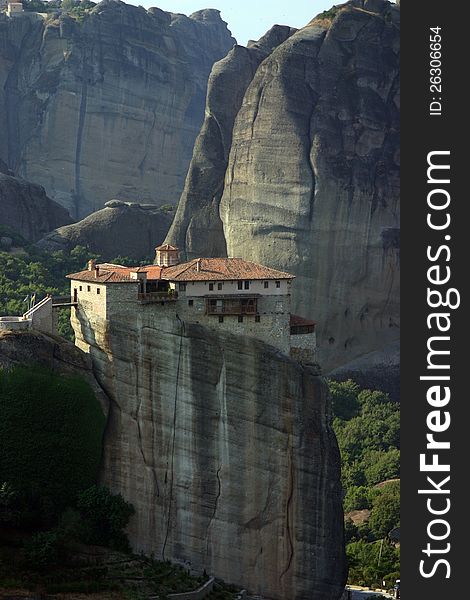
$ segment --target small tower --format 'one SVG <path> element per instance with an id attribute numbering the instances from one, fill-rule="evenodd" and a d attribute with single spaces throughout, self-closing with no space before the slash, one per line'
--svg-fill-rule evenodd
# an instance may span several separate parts
<path id="1" fill-rule="evenodd" d="M 9 17 L 13 17 L 21 15 L 24 11 L 22 1 L 8 0 L 7 9 L 7 14 Z"/>
<path id="2" fill-rule="evenodd" d="M 156 256 L 154 264 L 162 267 L 166 267 L 173 266 L 179 264 L 180 260 L 180 252 L 178 248 L 168 244 L 164 244 L 157 247 L 156 250 Z"/>

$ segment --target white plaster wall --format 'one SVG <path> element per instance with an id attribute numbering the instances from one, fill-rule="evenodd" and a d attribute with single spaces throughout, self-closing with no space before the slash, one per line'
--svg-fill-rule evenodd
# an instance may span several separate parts
<path id="1" fill-rule="evenodd" d="M 264 288 L 264 281 L 260 280 L 250 280 L 250 290 L 241 289 L 243 290 L 238 290 L 238 281 L 234 281 L 212 282 L 186 282 L 186 291 L 181 291 L 176 283 L 176 288 L 179 293 L 188 296 L 198 297 L 207 295 L 234 294 L 238 295 L 242 294 L 247 295 L 257 294 L 265 296 L 280 295 L 286 295 L 290 293 L 290 288 L 291 282 L 287 280 L 280 280 L 280 288 L 277 288 L 274 280 L 268 280 L 268 288 Z M 208 288 L 210 283 L 214 283 L 214 288 L 212 291 Z M 217 289 L 220 282 L 222 289 Z"/>

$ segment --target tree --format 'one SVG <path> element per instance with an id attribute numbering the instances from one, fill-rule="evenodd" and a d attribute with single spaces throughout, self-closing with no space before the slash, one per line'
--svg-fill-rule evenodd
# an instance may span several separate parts
<path id="1" fill-rule="evenodd" d="M 0 371 L 0 481 L 8 482 L 19 495 L 28 499 L 28 504 L 39 514 L 53 520 L 66 505 L 74 501 L 78 493 L 96 482 L 100 460 L 105 418 L 101 408 L 90 386 L 81 377 L 60 375 L 41 367 L 21 367 Z"/>
<path id="2" fill-rule="evenodd" d="M 130 549 L 127 537 L 123 531 L 135 511 L 133 506 L 125 501 L 121 495 L 113 495 L 107 488 L 93 486 L 79 494 L 77 502 L 77 509 L 82 517 L 81 530 L 82 540 L 87 543 L 110 546 L 123 551 Z"/>
<path id="3" fill-rule="evenodd" d="M 333 414 L 338 418 L 344 420 L 349 420 L 360 413 L 360 405 L 358 401 L 358 396 L 360 389 L 358 385 L 350 379 L 344 382 L 338 382 L 331 380 L 328 382 L 332 401 Z"/>
<path id="4" fill-rule="evenodd" d="M 80 1 L 76 0 L 62 0 L 61 5 L 61 9 L 65 11 L 69 11 L 78 6 Z"/>
<path id="5" fill-rule="evenodd" d="M 370 485 L 375 485 L 387 480 L 399 477 L 400 469 L 400 453 L 398 449 L 394 448 L 390 448 L 389 450 L 385 451 L 370 450 L 365 453 L 363 458 L 364 470 L 367 482 Z"/>
<path id="6" fill-rule="evenodd" d="M 350 512 L 354 510 L 370 509 L 372 506 L 372 502 L 373 492 L 366 486 L 360 485 L 362 486 L 349 486 L 343 502 L 344 512 Z"/>
<path id="7" fill-rule="evenodd" d="M 400 486 L 398 482 L 391 482 L 383 487 L 374 500 L 371 515 L 369 521 L 370 528 L 377 538 L 385 538 L 389 532 L 400 524 Z"/>

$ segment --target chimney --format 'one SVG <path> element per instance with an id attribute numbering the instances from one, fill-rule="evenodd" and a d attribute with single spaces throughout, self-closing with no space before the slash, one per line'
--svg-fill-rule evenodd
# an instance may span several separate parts
<path id="1" fill-rule="evenodd" d="M 88 269 L 89 271 L 93 271 L 96 267 L 96 260 L 94 259 L 90 259 L 92 260 L 89 260 L 87 264 L 88 264 Z"/>
<path id="2" fill-rule="evenodd" d="M 98 278 L 99 276 L 99 266 L 97 265 L 95 265 L 94 274 L 95 272 L 95 278 Z"/>
<path id="3" fill-rule="evenodd" d="M 200 272 L 201 270 L 201 259 L 199 259 L 201 258 L 197 259 L 196 264 L 196 268 L 197 272 Z"/>

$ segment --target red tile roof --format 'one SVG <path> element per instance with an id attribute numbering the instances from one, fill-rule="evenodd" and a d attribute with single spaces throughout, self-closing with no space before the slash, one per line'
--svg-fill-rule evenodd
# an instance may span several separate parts
<path id="1" fill-rule="evenodd" d="M 155 265 L 150 265 L 142 267 L 126 267 L 109 263 L 97 264 L 98 271 L 95 275 L 95 270 L 86 270 L 76 273 L 67 275 L 66 278 L 82 281 L 93 281 L 99 283 L 116 283 L 135 282 L 136 280 L 130 277 L 130 272 L 143 272 L 147 273 L 147 280 L 160 280 L 162 273 L 162 267 Z"/>
<path id="2" fill-rule="evenodd" d="M 179 248 L 176 247 L 168 244 L 164 244 L 157 247 L 156 248 L 157 251 L 179 251 Z"/>
<path id="3" fill-rule="evenodd" d="M 300 316 L 291 314 L 290 317 L 290 326 L 314 326 L 316 325 L 316 321 L 307 319 Z"/>
<path id="4" fill-rule="evenodd" d="M 76 273 L 67 275 L 67 278 L 84 281 L 94 281 L 100 283 L 118 283 L 136 281 L 130 278 L 130 272 L 147 272 L 147 280 L 161 280 L 185 282 L 190 281 L 250 280 L 269 280 L 294 279 L 292 274 L 275 270 L 256 263 L 237 258 L 202 258 L 169 267 L 163 267 L 156 265 L 148 265 L 140 267 L 126 267 L 109 263 L 97 264 L 98 272 L 95 276 L 95 270 L 86 270 Z M 199 272 L 197 266 L 198 260 L 200 265 Z"/>
<path id="5" fill-rule="evenodd" d="M 165 268 L 162 277 L 167 280 L 184 282 L 189 281 L 245 280 L 268 280 L 295 279 L 292 274 L 275 270 L 256 263 L 244 260 L 240 258 L 203 258 L 194 260 L 174 266 Z"/>

